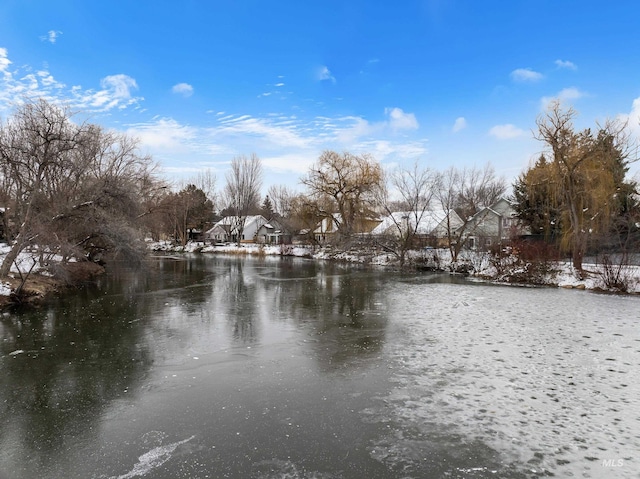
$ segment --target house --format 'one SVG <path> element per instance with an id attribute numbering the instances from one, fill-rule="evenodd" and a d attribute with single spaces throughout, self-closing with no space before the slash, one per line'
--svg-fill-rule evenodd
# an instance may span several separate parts
<path id="1" fill-rule="evenodd" d="M 508 200 L 501 198 L 488 207 L 483 208 L 477 212 L 466 226 L 464 235 L 467 237 L 467 246 L 472 249 L 487 249 L 497 244 L 501 244 L 516 236 L 521 236 L 527 234 L 527 230 L 520 223 L 515 208 Z"/>
<path id="2" fill-rule="evenodd" d="M 447 236 L 447 231 L 459 228 L 463 223 L 458 214 L 452 210 L 448 211 L 440 209 L 441 210 L 428 210 L 423 213 L 412 211 L 395 212 L 381 220 L 383 221 L 371 231 L 371 234 L 377 236 L 391 236 L 400 237 L 400 229 L 405 231 L 408 227 L 415 229 L 417 237 L 427 241 L 437 244 Z"/>
<path id="3" fill-rule="evenodd" d="M 339 230 L 339 226 L 342 222 L 342 215 L 339 213 L 332 213 L 331 216 L 324 217 L 314 230 L 313 233 L 316 242 L 321 243 L 331 242 L 336 237 Z M 365 217 L 363 218 L 359 218 L 355 221 L 352 232 L 355 234 L 371 233 L 372 230 L 380 224 L 380 220 L 376 218 Z"/>
<path id="4" fill-rule="evenodd" d="M 269 222 L 261 215 L 253 215 L 245 217 L 229 216 L 225 217 L 219 221 L 210 229 L 205 234 L 205 241 L 213 243 L 222 242 L 243 242 L 247 243 L 256 242 L 258 231 L 262 226 Z M 242 220 L 244 220 L 244 227 L 240 233 L 240 228 Z M 238 234 L 241 234 L 241 238 L 238 239 Z"/>
<path id="5" fill-rule="evenodd" d="M 257 231 L 256 236 L 256 242 L 263 244 L 290 244 L 292 240 L 292 236 L 283 223 L 275 219 L 271 219 L 268 223 L 263 224 Z"/>

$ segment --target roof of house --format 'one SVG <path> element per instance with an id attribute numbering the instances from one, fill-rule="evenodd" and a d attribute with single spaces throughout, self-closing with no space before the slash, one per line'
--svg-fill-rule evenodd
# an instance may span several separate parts
<path id="1" fill-rule="evenodd" d="M 412 228 L 416 226 L 416 217 L 420 216 L 420 212 L 404 211 L 402 212 L 395 212 L 384 218 L 380 224 L 372 230 L 371 234 L 376 235 L 380 235 L 387 234 L 397 229 L 397 225 L 401 225 L 404 220 L 408 221 Z M 416 229 L 416 233 L 422 235 L 432 234 L 435 229 L 446 219 L 448 213 L 444 210 L 427 210 L 421 216 Z M 455 212 L 450 213 L 455 214 Z"/>
<path id="2" fill-rule="evenodd" d="M 209 232 L 213 230 L 217 227 L 233 226 L 236 225 L 240 217 L 236 216 L 226 216 L 219 221 L 211 228 L 206 232 Z M 261 215 L 250 215 L 245 217 L 245 221 L 244 225 L 245 229 L 250 225 L 256 222 L 266 224 L 268 220 Z M 261 225 L 259 223 L 259 228 Z"/>

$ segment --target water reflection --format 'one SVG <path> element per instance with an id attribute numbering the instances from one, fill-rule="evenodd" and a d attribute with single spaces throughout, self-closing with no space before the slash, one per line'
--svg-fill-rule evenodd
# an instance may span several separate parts
<path id="1" fill-rule="evenodd" d="M 135 386 L 144 376 L 153 358 L 148 346 L 140 341 L 144 324 L 138 319 L 147 313 L 145 302 L 114 301 L 98 297 L 92 301 L 71 300 L 61 310 L 54 307 L 2 319 L 0 351 L 2 355 L 0 381 L 0 403 L 4 406 L 0 415 L 0 450 L 17 455 L 18 462 L 41 458 L 44 463 L 49 455 L 67 449 L 69 438 L 88 434 L 98 423 L 104 406 Z"/>
<path id="2" fill-rule="evenodd" d="M 9 471 L 9 479 L 88 477 L 92 478 L 309 477 L 344 478 L 533 477 L 558 472 L 597 478 L 603 467 L 593 462 L 582 468 L 583 457 L 621 459 L 628 468 L 614 471 L 627 478 L 635 461 L 628 452 L 640 446 L 637 424 L 631 410 L 638 405 L 638 385 L 630 380 L 640 366 L 637 302 L 555 290 L 530 290 L 473 285 L 445 276 L 405 274 L 289 258 L 253 258 L 198 256 L 157 259 L 145 271 L 114 270 L 97 289 L 79 291 L 35 311 L 0 319 L 0 478 Z"/>

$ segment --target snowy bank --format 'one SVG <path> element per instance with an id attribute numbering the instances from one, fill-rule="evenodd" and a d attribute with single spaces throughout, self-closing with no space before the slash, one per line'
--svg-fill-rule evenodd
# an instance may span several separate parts
<path id="1" fill-rule="evenodd" d="M 551 262 L 535 274 L 530 271 L 532 265 L 524 264 L 515 257 L 509 256 L 498 261 L 488 253 L 467 251 L 461 253 L 457 263 L 453 263 L 448 249 L 426 249 L 407 252 L 408 267 L 444 272 L 461 272 L 477 279 L 504 284 L 527 284 L 619 293 L 640 294 L 640 266 L 624 265 L 617 267 L 617 272 L 624 283 L 624 291 L 611 285 L 610 270 L 603 264 L 584 264 L 582 275 L 575 271 L 569 262 Z M 329 246 L 321 247 L 285 245 L 231 244 L 210 245 L 192 242 L 184 246 L 177 246 L 167 242 L 148 242 L 151 251 L 179 253 L 213 253 L 292 256 L 321 260 L 331 260 L 392 267 L 398 267 L 398 260 L 394 254 L 377 250 L 372 248 L 343 250 Z"/>

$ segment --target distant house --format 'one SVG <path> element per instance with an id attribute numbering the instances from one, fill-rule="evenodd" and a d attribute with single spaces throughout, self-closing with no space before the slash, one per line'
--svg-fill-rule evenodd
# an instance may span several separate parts
<path id="1" fill-rule="evenodd" d="M 395 212 L 388 216 L 382 219 L 381 223 L 371 231 L 371 234 L 377 236 L 392 236 L 399 237 L 401 230 L 405 231 L 409 228 L 416 231 L 416 236 L 426 241 L 430 240 L 437 245 L 445 238 L 449 229 L 453 230 L 461 226 L 463 222 L 455 211 L 435 210 L 428 210 L 423 213 L 411 211 Z M 449 228 L 446 226 L 449 221 Z"/>
<path id="2" fill-rule="evenodd" d="M 270 221 L 264 224 L 258 229 L 255 237 L 257 243 L 266 244 L 290 244 L 292 240 L 292 236 L 284 224 L 276 219 L 271 219 Z"/>
<path id="3" fill-rule="evenodd" d="M 329 216 L 322 219 L 313 232 L 314 239 L 318 243 L 322 243 L 331 242 L 337 235 L 339 231 L 339 227 L 342 223 L 342 215 L 338 213 L 334 213 Z M 367 217 L 365 218 L 358 218 L 353 227 L 353 234 L 362 234 L 371 233 L 372 230 L 380 224 L 380 219 Z"/>
<path id="4" fill-rule="evenodd" d="M 514 207 L 508 200 L 501 198 L 491 205 L 480 210 L 465 227 L 465 236 L 467 236 L 467 247 L 474 249 L 487 249 L 497 244 L 503 243 L 515 237 L 528 234 L 528 230 L 521 225 Z"/>
<path id="5" fill-rule="evenodd" d="M 258 231 L 263 225 L 269 223 L 262 215 L 252 215 L 244 218 L 244 228 L 240 234 L 239 224 L 242 218 L 235 216 L 229 216 L 225 217 L 219 221 L 210 229 L 205 234 L 205 241 L 214 243 L 221 242 L 242 242 L 249 243 L 256 242 Z M 238 238 L 239 234 L 242 237 Z"/>

